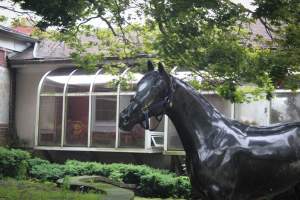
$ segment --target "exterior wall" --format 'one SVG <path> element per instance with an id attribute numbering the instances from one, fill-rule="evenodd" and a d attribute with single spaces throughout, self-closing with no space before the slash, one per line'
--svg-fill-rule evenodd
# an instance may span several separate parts
<path id="1" fill-rule="evenodd" d="M 0 49 L 0 98 L 0 145 L 5 145 L 7 141 L 8 128 L 9 118 L 9 106 L 10 88 L 10 75 L 9 71 L 6 67 L 6 54 L 5 50 Z"/>
<path id="2" fill-rule="evenodd" d="M 9 106 L 10 86 L 10 77 L 9 70 L 6 68 L 2 66 L 0 66 L 0 111 L 0 145 L 2 145 L 6 144 L 7 135 L 8 133 L 9 113 Z"/>
<path id="3" fill-rule="evenodd" d="M 34 143 L 35 122 L 36 118 L 36 111 L 37 91 L 39 82 L 44 74 L 49 70 L 57 68 L 56 66 L 42 65 L 33 65 L 30 67 L 22 68 L 18 68 L 16 73 L 16 103 L 15 118 L 16 128 L 17 134 L 22 143 L 27 147 L 33 147 Z"/>

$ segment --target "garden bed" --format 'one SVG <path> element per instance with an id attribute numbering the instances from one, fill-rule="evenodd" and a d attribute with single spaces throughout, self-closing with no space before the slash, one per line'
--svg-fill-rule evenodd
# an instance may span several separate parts
<path id="1" fill-rule="evenodd" d="M 182 198 L 189 199 L 191 192 L 191 187 L 188 176 L 179 176 L 166 170 L 155 169 L 148 166 L 116 163 L 112 164 L 106 164 L 95 162 L 82 162 L 74 160 L 70 160 L 63 164 L 50 163 L 49 161 L 37 158 L 33 158 L 28 152 L 14 149 L 8 149 L 0 147 L 0 177 L 13 177 L 21 180 L 26 178 L 35 179 L 42 181 L 55 182 L 59 179 L 76 176 L 101 176 L 111 180 L 113 182 L 117 182 L 122 184 L 133 185 L 137 186 L 134 190 L 135 194 L 139 196 L 155 198 Z"/>

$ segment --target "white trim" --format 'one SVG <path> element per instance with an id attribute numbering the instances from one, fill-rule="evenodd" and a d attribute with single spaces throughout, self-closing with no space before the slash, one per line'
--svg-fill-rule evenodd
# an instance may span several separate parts
<path id="1" fill-rule="evenodd" d="M 88 124 L 88 147 L 90 147 L 91 143 L 91 137 L 92 115 L 92 94 L 94 86 L 94 85 L 96 78 L 98 75 L 103 69 L 104 68 L 102 68 L 98 70 L 94 75 L 93 79 L 90 84 L 89 95 L 89 107 Z"/>
<path id="2" fill-rule="evenodd" d="M 120 139 L 119 122 L 120 106 L 120 91 L 121 89 L 120 84 L 118 84 L 117 89 L 117 95 L 116 116 L 116 133 L 115 148 L 117 149 L 120 145 Z M 122 73 L 120 76 L 121 77 L 122 77 L 128 72 L 130 68 L 126 68 Z"/>
<path id="3" fill-rule="evenodd" d="M 127 96 L 135 95 L 137 93 L 135 92 L 120 92 L 120 95 L 124 95 L 122 96 L 129 95 Z"/>
<path id="4" fill-rule="evenodd" d="M 105 152 L 111 152 L 128 153 L 161 153 L 162 151 L 160 148 L 148 149 L 147 150 L 142 148 L 108 148 L 86 147 L 59 147 L 41 146 L 36 146 L 38 147 L 34 147 L 34 149 L 42 150 L 46 150 L 65 151 L 86 151 Z"/>
<path id="5" fill-rule="evenodd" d="M 168 130 L 169 132 L 168 128 L 169 122 L 169 118 L 166 114 L 165 116 L 164 123 L 164 149 L 163 147 L 164 151 L 167 151 L 168 147 Z"/>
<path id="6" fill-rule="evenodd" d="M 267 111 L 268 112 L 267 115 L 267 125 L 270 125 L 271 123 L 271 110 L 272 106 L 271 108 L 272 103 L 272 99 L 270 100 L 268 100 L 268 104 Z"/>
<path id="7" fill-rule="evenodd" d="M 293 91 L 294 90 L 282 89 L 278 89 L 274 91 L 273 94 L 278 93 L 299 93 L 300 91 L 300 89 L 295 90 Z"/>
<path id="8" fill-rule="evenodd" d="M 117 95 L 118 94 L 117 90 L 116 92 L 92 92 L 92 95 L 95 96 L 110 96 Z"/>
<path id="9" fill-rule="evenodd" d="M 65 83 L 63 93 L 63 97 L 62 114 L 62 122 L 61 143 L 61 147 L 65 146 L 64 145 L 65 132 L 66 124 L 65 126 L 66 118 L 66 95 L 68 87 L 67 88 L 68 84 L 68 83 L 71 77 L 77 70 L 76 68 L 75 70 L 71 71 L 69 75 L 68 74 L 68 78 Z"/>
<path id="10" fill-rule="evenodd" d="M 38 146 L 38 139 L 39 133 L 38 135 L 39 129 L 39 122 L 40 106 L 40 101 L 41 91 L 45 78 L 53 71 L 51 70 L 49 71 L 48 72 L 44 74 L 39 83 L 37 91 L 37 96 L 36 113 L 35 130 L 35 137 L 34 146 Z"/>
<path id="11" fill-rule="evenodd" d="M 175 74 L 178 67 L 176 65 L 175 68 L 174 66 L 170 72 L 171 75 Z"/>
<path id="12" fill-rule="evenodd" d="M 45 94 L 40 94 L 40 96 L 63 96 L 63 93 L 43 93 Z"/>
<path id="13" fill-rule="evenodd" d="M 235 103 L 231 103 L 230 106 L 231 111 L 230 112 L 230 119 L 234 120 L 235 118 L 235 111 L 236 111 L 235 107 Z"/>

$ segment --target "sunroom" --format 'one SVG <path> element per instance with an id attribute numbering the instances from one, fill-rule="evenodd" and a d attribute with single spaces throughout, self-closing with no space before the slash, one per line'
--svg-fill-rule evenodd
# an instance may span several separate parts
<path id="1" fill-rule="evenodd" d="M 101 68 L 94 73 L 90 74 L 82 69 L 70 68 L 61 68 L 47 72 L 42 78 L 38 87 L 36 120 L 35 135 L 35 149 L 54 150 L 89 151 L 123 152 L 146 153 L 154 153 L 161 152 L 163 148 L 163 140 L 165 129 L 165 118 L 159 123 L 154 119 L 150 119 L 150 125 L 156 128 L 152 131 L 146 130 L 140 125 L 137 125 L 129 132 L 119 129 L 118 125 L 119 113 L 129 104 L 130 100 L 134 94 L 134 89 L 137 82 L 142 78 L 142 74 L 138 73 L 131 73 L 129 68 L 117 75 L 112 75 L 107 73 Z M 119 76 L 125 76 L 129 72 L 131 77 L 129 88 L 114 84 Z"/>
<path id="2" fill-rule="evenodd" d="M 35 135 L 35 148 L 42 150 L 92 151 L 113 152 L 144 153 L 161 153 L 175 155 L 182 155 L 184 152 L 174 125 L 165 115 L 160 123 L 154 119 L 150 119 L 150 127 L 155 130 L 145 130 L 142 126 L 137 125 L 129 132 L 119 129 L 118 124 L 119 114 L 129 103 L 131 98 L 135 93 L 135 86 L 139 80 L 143 77 L 143 74 L 134 72 L 129 68 L 116 75 L 105 73 L 104 69 L 100 68 L 94 73 L 88 73 L 82 69 L 70 68 L 59 68 L 48 72 L 41 78 L 38 89 Z M 233 119 L 249 124 L 256 125 L 268 125 L 281 122 L 287 122 L 300 120 L 300 98 L 299 91 L 276 90 L 273 99 L 269 101 L 264 99 L 249 103 L 237 104 L 232 103 L 222 98 L 212 91 L 202 92 L 206 99 L 227 117 Z M 124 86 L 115 84 L 117 79 L 122 76 L 131 77 L 128 85 Z M 173 75 L 181 79 L 185 79 L 190 76 L 189 72 L 177 72 L 173 71 Z"/>

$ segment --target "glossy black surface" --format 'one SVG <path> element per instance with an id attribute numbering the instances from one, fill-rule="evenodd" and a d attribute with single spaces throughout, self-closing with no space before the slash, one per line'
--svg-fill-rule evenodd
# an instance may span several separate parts
<path id="1" fill-rule="evenodd" d="M 148 111 L 150 116 L 166 113 L 173 122 L 176 128 L 185 150 L 188 170 L 192 185 L 194 198 L 200 198 L 204 200 L 248 200 L 266 198 L 270 198 L 294 186 L 300 179 L 300 123 L 288 123 L 266 127 L 255 127 L 246 125 L 226 118 L 217 110 L 198 92 L 182 81 L 171 76 L 166 73 L 160 64 L 159 71 L 153 71 L 150 63 L 149 71 L 139 83 L 136 96 L 127 108 L 123 110 L 120 116 L 120 127 L 126 130 L 130 129 L 134 124 L 142 122 L 145 118 L 143 112 Z M 165 98 L 169 98 L 164 105 L 151 110 L 151 106 Z"/>

